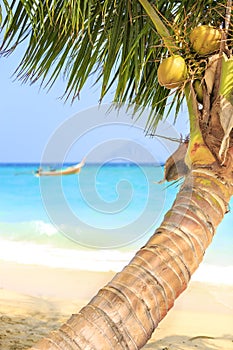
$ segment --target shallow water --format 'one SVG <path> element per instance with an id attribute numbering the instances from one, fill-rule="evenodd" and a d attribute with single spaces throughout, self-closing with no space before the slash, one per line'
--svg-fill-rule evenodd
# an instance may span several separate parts
<path id="1" fill-rule="evenodd" d="M 178 189 L 177 184 L 168 187 L 167 183 L 161 184 L 156 183 L 163 178 L 163 167 L 147 165 L 118 164 L 101 166 L 97 165 L 86 165 L 78 176 L 36 178 L 33 174 L 39 164 L 0 164 L 0 189 L 1 193 L 0 202 L 0 259 L 27 264 L 34 264 L 58 267 L 63 267 L 102 271 L 112 270 L 117 271 L 127 264 L 134 254 L 147 240 L 162 220 L 165 213 L 173 202 Z M 215 282 L 216 278 L 222 283 L 233 284 L 233 258 L 232 254 L 233 240 L 231 229 L 233 222 L 233 215 L 229 212 L 220 226 L 212 244 L 208 249 L 201 269 L 194 275 L 195 279 L 202 281 Z"/>

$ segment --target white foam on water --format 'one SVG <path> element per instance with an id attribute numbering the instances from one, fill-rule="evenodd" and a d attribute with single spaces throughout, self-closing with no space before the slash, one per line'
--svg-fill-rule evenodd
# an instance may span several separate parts
<path id="1" fill-rule="evenodd" d="M 45 222 L 41 220 L 36 220 L 38 221 L 32 221 L 31 224 L 34 225 L 36 232 L 40 233 L 41 234 L 46 234 L 48 236 L 52 236 L 58 233 L 58 231 L 56 227 L 53 224 Z"/>
<path id="2" fill-rule="evenodd" d="M 202 282 L 214 284 L 218 284 L 233 285 L 233 267 L 232 265 L 226 266 L 220 266 L 203 263 L 195 272 L 192 277 L 192 280 Z"/>
<path id="3" fill-rule="evenodd" d="M 12 242 L 5 240 L 0 240 L 0 244 L 1 248 L 0 253 L 0 260 L 9 261 L 23 264 L 38 265 L 59 268 L 64 268 L 94 271 L 119 271 L 128 263 L 133 256 L 135 252 L 123 252 L 112 250 L 109 251 L 105 250 L 82 250 L 54 248 L 48 245 L 41 245 L 24 242 Z"/>
<path id="4" fill-rule="evenodd" d="M 121 271 L 123 267 L 127 265 L 133 257 L 136 251 L 105 250 L 71 249 L 55 248 L 51 246 L 42 244 L 41 245 L 28 242 L 11 241 L 0 239 L 0 260 L 18 263 L 21 264 L 45 266 L 56 268 L 63 268 L 83 270 L 94 271 L 113 271 L 117 272 Z M 211 265 L 207 263 L 202 263 L 192 277 L 193 281 L 216 284 L 233 285 L 233 266 L 229 265 L 225 266 Z"/>

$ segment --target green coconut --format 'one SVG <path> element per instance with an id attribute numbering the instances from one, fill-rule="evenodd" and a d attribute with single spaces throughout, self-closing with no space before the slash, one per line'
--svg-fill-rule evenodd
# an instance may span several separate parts
<path id="1" fill-rule="evenodd" d="M 174 55 L 163 60 L 159 66 L 157 74 L 158 74 L 158 80 L 160 85 L 165 87 L 169 89 L 176 88 L 182 85 L 186 79 L 187 77 L 187 67 L 185 61 L 182 57 L 178 55 Z"/>
<path id="2" fill-rule="evenodd" d="M 217 29 L 213 27 L 206 25 L 202 25 L 193 29 L 190 35 L 190 41 L 194 50 L 199 54 L 202 55 L 207 55 L 212 53 L 220 49 L 221 34 L 220 30 Z"/>

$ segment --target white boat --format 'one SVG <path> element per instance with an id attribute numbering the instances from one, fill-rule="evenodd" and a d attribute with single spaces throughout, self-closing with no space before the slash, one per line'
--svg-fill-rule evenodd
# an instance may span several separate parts
<path id="1" fill-rule="evenodd" d="M 85 163 L 85 159 L 84 158 L 81 162 L 72 166 L 65 168 L 53 170 L 44 170 L 40 168 L 33 174 L 37 177 L 44 176 L 56 176 L 67 175 L 78 174 L 81 170 Z"/>

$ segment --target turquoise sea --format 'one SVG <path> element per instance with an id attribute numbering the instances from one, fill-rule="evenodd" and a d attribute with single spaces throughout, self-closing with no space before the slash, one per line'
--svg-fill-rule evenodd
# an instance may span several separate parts
<path id="1" fill-rule="evenodd" d="M 0 261 L 8 261 L 26 264 L 34 264 L 55 267 L 81 269 L 97 271 L 118 271 L 129 262 L 135 253 L 147 240 L 162 220 L 165 213 L 170 207 L 175 198 L 179 184 L 158 183 L 163 177 L 163 166 L 124 164 L 86 164 L 79 175 L 35 178 L 34 172 L 40 164 L 0 164 Z M 219 227 L 212 244 L 208 249 L 204 261 L 193 277 L 194 280 L 216 283 L 233 284 L 233 237 L 232 233 L 233 215 L 231 210 Z M 230 205 L 233 209 L 233 200 Z"/>

